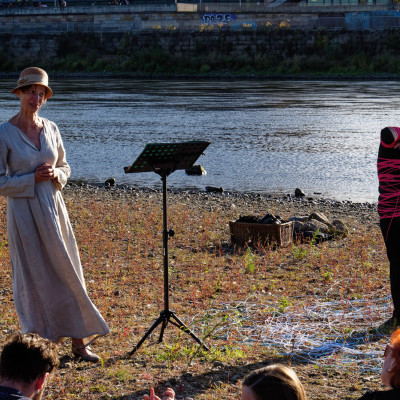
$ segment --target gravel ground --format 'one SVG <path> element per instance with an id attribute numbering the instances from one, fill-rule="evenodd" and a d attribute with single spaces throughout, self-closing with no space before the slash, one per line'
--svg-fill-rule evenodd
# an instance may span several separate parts
<path id="1" fill-rule="evenodd" d="M 262 195 L 231 193 L 208 193 L 204 191 L 168 191 L 168 206 L 183 204 L 193 210 L 217 211 L 230 218 L 241 215 L 264 215 L 269 212 L 287 219 L 292 216 L 303 216 L 315 212 L 322 212 L 330 219 L 340 219 L 345 222 L 350 230 L 366 229 L 377 230 L 379 221 L 375 204 L 365 203 L 355 203 L 318 198 L 286 196 L 275 194 Z M 185 398 L 206 399 L 227 398 L 240 398 L 240 379 L 250 371 L 271 362 L 271 355 L 267 357 L 265 363 L 260 354 L 248 354 L 244 362 L 204 363 L 196 363 L 196 372 L 185 373 L 165 370 L 157 364 L 148 363 L 144 352 L 139 352 L 134 359 L 138 366 L 132 375 L 141 377 L 143 373 L 141 362 L 145 363 L 147 374 L 158 376 L 161 382 L 161 388 L 169 385 L 185 387 Z M 360 373 L 356 368 L 348 369 L 344 366 L 319 367 L 313 364 L 299 363 L 294 360 L 277 357 L 276 361 L 292 364 L 304 385 L 309 399 L 314 400 L 339 399 L 358 399 L 367 390 L 383 389 L 378 372 L 374 371 Z M 114 206 L 133 202 L 137 199 L 144 200 L 161 208 L 162 192 L 158 190 L 139 188 L 118 187 L 108 188 L 80 183 L 69 183 L 64 190 L 64 196 L 67 204 L 79 203 L 79 199 L 86 200 L 88 196 L 102 202 L 109 202 Z M 140 399 L 143 388 L 148 388 L 147 382 L 142 384 L 139 380 L 123 388 L 132 395 L 112 398 Z M 105 346 L 110 340 L 109 347 L 113 348 L 112 338 L 100 340 L 100 345 Z M 218 388 L 221 381 L 223 384 L 219 398 L 217 389 L 207 389 L 211 384 Z M 62 373 L 66 376 L 76 376 L 64 369 Z M 132 367 L 127 361 L 121 361 L 121 366 Z M 381 338 L 380 346 L 389 339 Z M 95 373 L 91 371 L 90 379 L 95 379 Z M 317 286 L 311 279 L 310 286 Z M 108 381 L 104 377 L 104 384 L 109 385 Z M 100 374 L 96 382 L 101 382 Z M 142 325 L 147 326 L 146 320 Z"/>
<path id="2" fill-rule="evenodd" d="M 207 209 L 236 210 L 239 215 L 264 215 L 269 212 L 287 219 L 292 216 L 304 216 L 314 212 L 323 212 L 330 220 L 341 219 L 353 228 L 363 225 L 367 227 L 379 225 L 379 221 L 376 204 L 367 203 L 355 203 L 348 201 L 340 201 L 307 196 L 298 198 L 293 195 L 268 194 L 264 195 L 247 193 L 233 193 L 229 192 L 215 193 L 209 193 L 205 191 L 168 191 L 167 198 L 169 204 L 189 201 L 191 207 L 199 209 Z M 160 196 L 161 200 L 162 191 L 143 188 L 116 187 L 106 188 L 102 185 L 96 186 L 92 185 L 69 183 L 64 190 L 64 194 L 68 199 L 68 196 L 85 196 L 95 193 L 106 201 L 111 201 L 115 197 L 128 199 L 140 197 L 149 198 Z"/>

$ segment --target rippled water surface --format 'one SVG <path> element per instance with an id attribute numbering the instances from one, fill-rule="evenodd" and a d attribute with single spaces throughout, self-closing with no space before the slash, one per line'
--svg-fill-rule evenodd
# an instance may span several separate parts
<path id="1" fill-rule="evenodd" d="M 302 188 L 307 194 L 339 199 L 376 202 L 377 195 L 376 161 L 380 131 L 384 126 L 400 126 L 400 97 L 398 91 L 399 82 L 251 81 L 159 81 L 103 79 L 97 80 L 54 80 L 51 85 L 55 93 L 41 111 L 41 115 L 57 123 L 63 136 L 73 179 L 82 179 L 92 182 L 103 182 L 110 177 L 116 177 L 117 183 L 161 188 L 160 177 L 153 173 L 125 174 L 123 168 L 133 162 L 147 143 L 174 142 L 193 140 L 206 140 L 212 143 L 199 161 L 207 171 L 207 175 L 200 177 L 187 176 L 184 171 L 175 171 L 168 179 L 168 187 L 204 189 L 207 185 L 221 186 L 228 191 L 271 193 L 293 193 L 296 187 Z M 14 87 L 14 80 L 0 80 L 0 121 L 5 121 L 18 111 L 18 99 L 9 93 L 9 89 Z"/>

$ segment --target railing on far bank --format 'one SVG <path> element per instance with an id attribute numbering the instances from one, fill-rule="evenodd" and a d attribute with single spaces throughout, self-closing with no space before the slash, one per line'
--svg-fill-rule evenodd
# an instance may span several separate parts
<path id="1" fill-rule="evenodd" d="M 66 14 L 90 14 L 123 13 L 143 13 L 147 12 L 166 13 L 176 12 L 177 7 L 175 3 L 171 4 L 163 4 L 159 5 L 155 4 L 133 4 L 125 5 L 105 4 L 98 0 L 93 0 L 92 5 L 85 4 L 79 5 L 81 4 L 72 1 L 65 7 L 61 7 L 54 3 L 54 0 L 49 0 L 53 4 L 48 3 L 46 7 L 41 7 L 36 5 L 28 6 L 16 6 L 8 7 L 3 5 L 0 9 L 0 14 L 13 15 L 43 15 Z"/>
<path id="2" fill-rule="evenodd" d="M 380 1 L 370 2 L 362 1 L 358 2 L 352 1 L 345 2 L 325 1 L 326 0 L 318 1 L 284 2 L 277 1 L 267 2 L 227 2 L 223 3 L 216 2 L 212 3 L 204 2 L 196 4 L 188 4 L 189 7 L 194 5 L 196 7 L 191 11 L 200 12 L 227 12 L 278 13 L 328 13 L 351 12 L 376 11 L 381 11 L 396 10 L 400 8 L 397 4 L 390 1 Z M 183 3 L 177 3 L 178 11 L 184 11 Z"/>
<path id="3" fill-rule="evenodd" d="M 400 6 L 392 0 L 303 0 L 296 2 L 281 0 L 260 0 L 248 1 L 244 0 L 211 2 L 204 0 L 195 1 L 189 0 L 94 0 L 66 0 L 68 6 L 64 7 L 60 6 L 64 0 L 0 0 L 0 14 L 52 14 L 61 12 L 67 14 L 83 13 L 115 12 L 119 13 L 146 12 L 209 12 L 217 12 L 286 13 L 329 13 L 397 10 Z"/>

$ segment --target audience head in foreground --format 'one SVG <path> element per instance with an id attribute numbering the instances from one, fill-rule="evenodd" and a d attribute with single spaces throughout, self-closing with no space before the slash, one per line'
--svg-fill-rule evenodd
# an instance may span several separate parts
<path id="1" fill-rule="evenodd" d="M 50 374 L 57 369 L 59 362 L 55 344 L 48 340 L 40 337 L 39 335 L 32 333 L 25 334 L 15 333 L 6 338 L 0 357 L 0 399 L 40 399 L 46 382 Z"/>
<path id="2" fill-rule="evenodd" d="M 384 354 L 384 361 L 381 374 L 382 383 L 389 388 L 400 388 L 400 329 L 398 329 L 393 332 L 390 339 L 390 343 L 386 346 Z"/>
<path id="3" fill-rule="evenodd" d="M 302 385 L 294 370 L 286 366 L 279 364 L 276 364 L 255 370 L 246 376 L 243 382 L 242 393 L 241 400 L 306 400 L 306 395 Z"/>
<path id="4" fill-rule="evenodd" d="M 290 368 L 280 364 L 276 364 L 255 370 L 245 377 L 243 382 L 241 400 L 306 400 L 306 395 L 303 387 L 295 372 Z M 144 400 L 175 400 L 175 392 L 169 387 L 163 394 L 161 399 L 154 394 L 154 389 L 150 389 L 150 395 L 143 395 Z"/>
<path id="5" fill-rule="evenodd" d="M 384 360 L 381 373 L 381 377 L 382 383 L 390 390 L 369 392 L 363 395 L 359 400 L 396 400 L 400 399 L 400 329 L 398 329 L 392 333 L 390 340 L 390 344 L 387 345 L 384 354 Z"/>

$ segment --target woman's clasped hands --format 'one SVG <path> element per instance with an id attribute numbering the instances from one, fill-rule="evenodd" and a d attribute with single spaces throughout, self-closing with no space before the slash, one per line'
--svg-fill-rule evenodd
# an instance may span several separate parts
<path id="1" fill-rule="evenodd" d="M 56 170 L 51 164 L 45 163 L 40 165 L 35 169 L 35 182 L 49 181 L 57 177 Z"/>
<path id="2" fill-rule="evenodd" d="M 150 390 L 150 395 L 147 395 L 147 394 L 143 396 L 143 400 L 174 400 L 175 398 L 175 393 L 172 388 L 167 388 L 163 395 L 162 399 L 155 395 L 154 390 L 152 387 Z"/>

